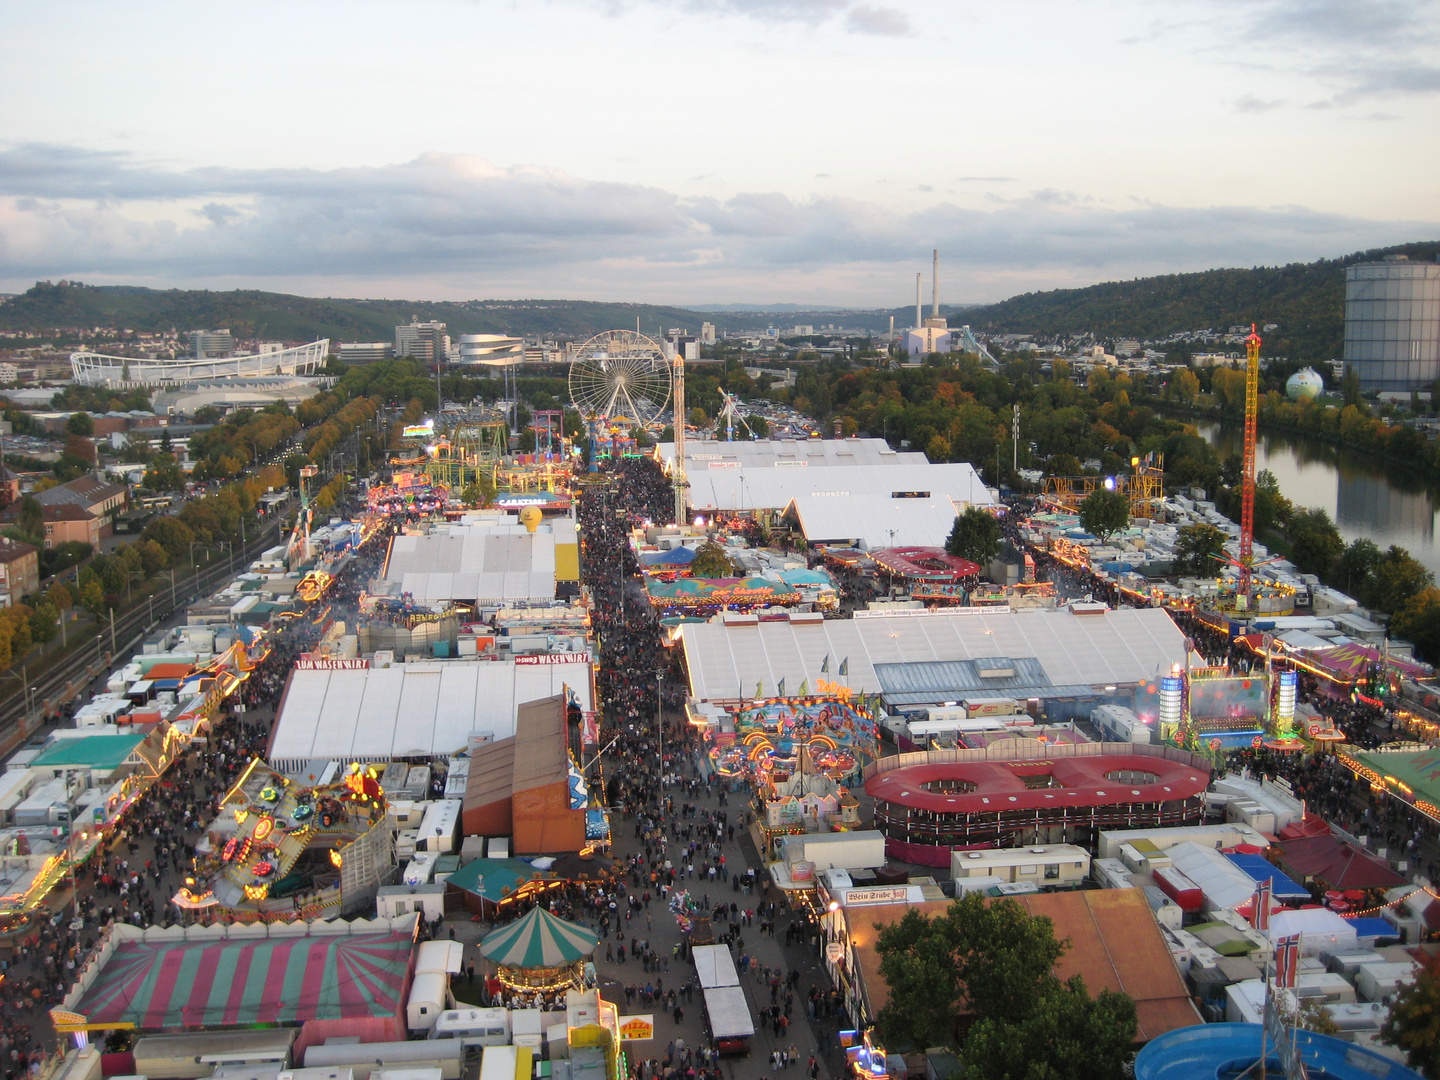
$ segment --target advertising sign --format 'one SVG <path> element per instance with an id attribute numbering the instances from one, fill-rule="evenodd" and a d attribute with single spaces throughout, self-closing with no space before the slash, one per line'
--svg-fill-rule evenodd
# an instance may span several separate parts
<path id="1" fill-rule="evenodd" d="M 619 1018 L 619 1031 L 622 1042 L 646 1041 L 654 1038 L 655 1026 L 653 1013 L 644 1015 L 623 1016 Z"/>
<path id="2" fill-rule="evenodd" d="M 908 899 L 908 886 L 893 887 L 853 888 L 847 891 L 845 897 L 845 906 L 847 907 L 902 903 Z"/>
<path id="3" fill-rule="evenodd" d="M 521 666 L 534 666 L 576 664 L 587 664 L 591 662 L 588 654 L 562 653 L 564 654 L 534 654 L 515 656 L 514 663 Z"/>

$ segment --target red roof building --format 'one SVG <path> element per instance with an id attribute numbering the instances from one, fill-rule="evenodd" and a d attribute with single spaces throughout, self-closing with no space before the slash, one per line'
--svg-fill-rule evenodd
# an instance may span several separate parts
<path id="1" fill-rule="evenodd" d="M 1198 757 L 1171 747 L 1140 747 L 1130 744 L 1044 744 L 1037 742 L 998 758 L 995 749 L 933 752 L 930 761 L 878 771 L 864 786 L 875 805 L 875 827 L 887 835 L 887 853 L 896 860 L 934 866 L 949 866 L 951 849 L 1067 842 L 1087 847 L 1100 829 L 1157 828 L 1201 823 L 1210 769 Z"/>

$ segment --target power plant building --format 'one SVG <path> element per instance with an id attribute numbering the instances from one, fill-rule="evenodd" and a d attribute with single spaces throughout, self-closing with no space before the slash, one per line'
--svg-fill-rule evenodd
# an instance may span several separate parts
<path id="1" fill-rule="evenodd" d="M 1440 263 L 1411 261 L 1404 256 L 1388 256 L 1384 261 L 1351 265 L 1346 271 L 1344 363 L 1357 372 L 1362 389 L 1406 392 L 1429 387 L 1440 375 Z"/>

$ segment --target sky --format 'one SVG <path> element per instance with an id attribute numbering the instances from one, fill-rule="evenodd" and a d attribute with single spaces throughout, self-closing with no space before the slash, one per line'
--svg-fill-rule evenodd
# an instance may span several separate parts
<path id="1" fill-rule="evenodd" d="M 950 0 L 262 0 L 239 4 L 10 1 L 0 11 L 0 291 L 21 291 L 38 279 L 195 288 L 263 288 L 311 295 L 421 299 L 570 298 L 683 304 L 744 302 L 889 307 L 913 301 L 914 277 L 940 249 L 942 302 L 988 302 L 1023 292 L 1168 272 L 1306 261 L 1440 234 L 1440 0 L 1014 0 L 1003 4 Z"/>

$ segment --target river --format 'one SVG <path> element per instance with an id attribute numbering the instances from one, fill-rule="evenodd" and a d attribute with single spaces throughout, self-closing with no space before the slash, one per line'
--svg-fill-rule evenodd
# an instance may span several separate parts
<path id="1" fill-rule="evenodd" d="M 1440 578 L 1440 552 L 1436 543 L 1436 518 L 1440 508 L 1440 490 L 1427 486 L 1422 479 L 1388 468 L 1381 460 L 1340 449 L 1326 442 L 1261 432 L 1257 449 L 1257 472 L 1268 469 L 1277 479 L 1282 493 L 1297 506 L 1324 508 L 1332 517 L 1346 542 L 1367 536 L 1383 550 L 1394 544 L 1405 548 Z M 1202 421 L 1197 428 L 1222 457 L 1243 451 L 1243 426 Z"/>

